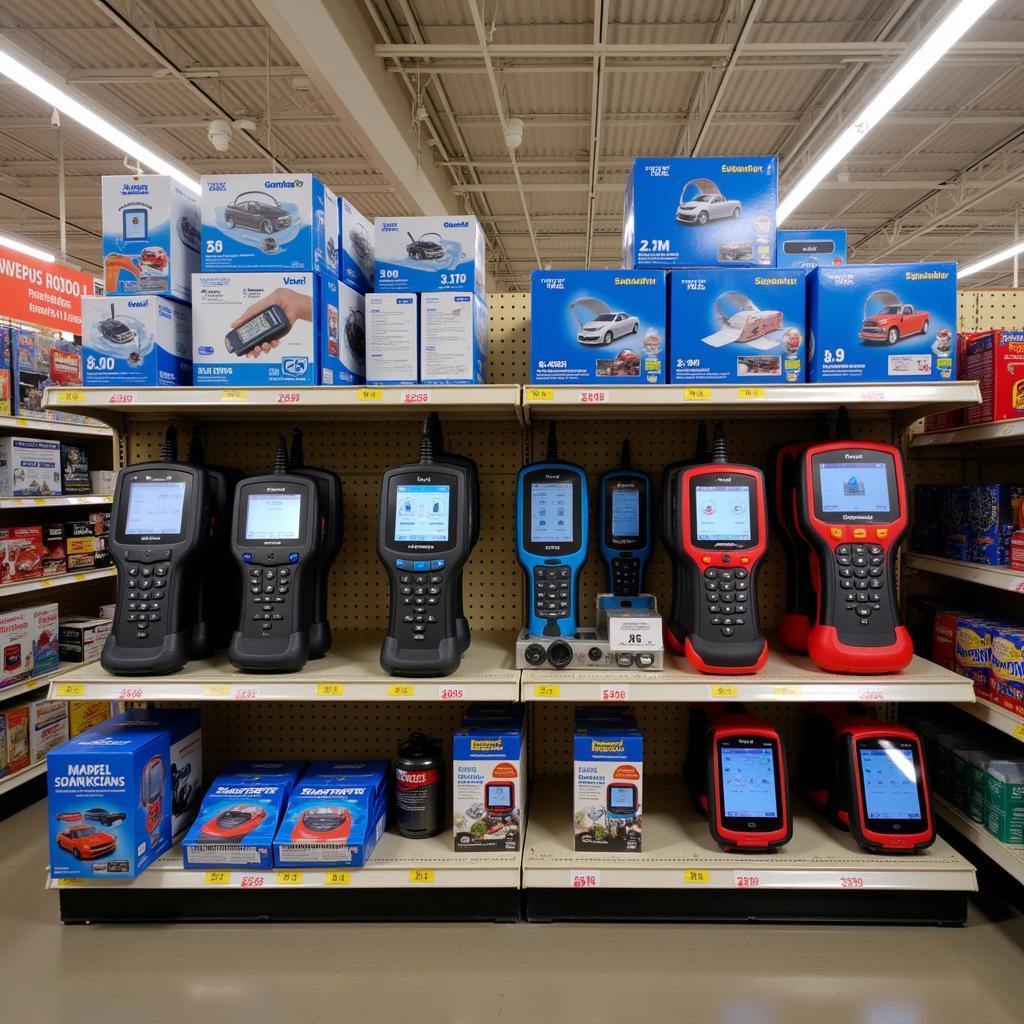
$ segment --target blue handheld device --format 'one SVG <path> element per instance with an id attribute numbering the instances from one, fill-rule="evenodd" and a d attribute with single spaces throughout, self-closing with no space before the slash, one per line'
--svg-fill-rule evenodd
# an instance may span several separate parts
<path id="1" fill-rule="evenodd" d="M 652 479 L 650 475 L 631 468 L 629 441 L 625 439 L 622 444 L 620 469 L 602 475 L 599 486 L 599 544 L 608 572 L 608 590 L 616 597 L 631 598 L 643 593 L 646 567 L 652 552 Z"/>
<path id="2" fill-rule="evenodd" d="M 526 574 L 529 606 L 528 631 L 531 636 L 544 637 L 572 636 L 576 634 L 579 574 L 586 560 L 588 541 L 588 487 L 586 473 L 581 467 L 558 459 L 554 422 L 550 423 L 546 460 L 521 468 L 517 479 L 516 508 L 517 557 Z"/>

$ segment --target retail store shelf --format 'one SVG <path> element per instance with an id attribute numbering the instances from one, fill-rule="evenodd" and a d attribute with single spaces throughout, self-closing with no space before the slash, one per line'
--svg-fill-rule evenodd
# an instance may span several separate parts
<path id="1" fill-rule="evenodd" d="M 480 419 L 517 419 L 522 414 L 519 385 L 433 386 L 418 387 L 311 387 L 288 389 L 264 387 L 236 388 L 195 387 L 150 387 L 130 389 L 87 388 L 47 388 L 44 399 L 47 408 L 76 410 L 116 424 L 125 416 L 137 419 L 193 418 L 231 420 L 262 420 L 276 415 L 303 420 L 352 420 L 417 418 L 426 410 L 436 410 L 446 417 Z"/>
<path id="2" fill-rule="evenodd" d="M 86 437 L 101 437 L 110 438 L 112 434 L 111 427 L 100 423 L 90 424 L 71 423 L 7 416 L 0 416 L 0 433 L 6 434 L 22 432 L 67 435 Z"/>
<path id="3" fill-rule="evenodd" d="M 0 778 L 0 796 L 7 794 L 28 783 L 46 774 L 46 764 L 45 760 Z"/>
<path id="4" fill-rule="evenodd" d="M 939 815 L 954 829 L 969 840 L 989 858 L 1018 882 L 1024 884 L 1024 845 L 1010 845 L 999 842 L 981 825 L 972 821 L 958 809 L 954 807 L 941 797 L 935 796 L 935 804 Z"/>
<path id="5" fill-rule="evenodd" d="M 64 663 L 54 672 L 43 676 L 33 677 L 7 687 L 0 688 L 0 702 L 6 702 L 12 699 L 52 685 L 57 680 L 82 666 L 72 663 Z"/>
<path id="6" fill-rule="evenodd" d="M 975 718 L 1024 743 L 1024 718 L 1009 710 L 982 698 L 976 698 L 975 702 L 959 705 L 961 710 L 971 715 Z"/>
<path id="7" fill-rule="evenodd" d="M 827 384 L 676 385 L 584 387 L 577 386 L 525 387 L 523 401 L 527 416 L 550 418 L 636 418 L 701 417 L 716 414 L 732 417 L 809 413 L 846 406 L 855 414 L 860 411 L 875 413 L 912 409 L 915 417 L 974 404 L 981 400 L 977 381 L 931 383 Z"/>
<path id="8" fill-rule="evenodd" d="M 10 596 L 80 583 L 85 583 L 113 576 L 117 573 L 115 567 L 108 567 L 88 571 L 69 573 L 48 577 L 0 585 L 0 599 Z"/>
<path id="9" fill-rule="evenodd" d="M 1001 421 L 971 425 L 940 431 L 923 432 L 912 435 L 910 441 L 912 447 L 929 447 L 968 444 L 982 445 L 995 444 L 1018 445 L 1024 444 L 1024 419 L 1014 421 Z"/>
<path id="10" fill-rule="evenodd" d="M 83 666 L 62 677 L 50 687 L 49 697 L 57 699 L 177 700 L 200 701 L 415 701 L 517 701 L 520 672 L 514 666 L 514 638 L 512 634 L 476 632 L 458 672 L 441 680 L 389 677 L 380 667 L 378 657 L 381 636 L 377 633 L 336 633 L 331 653 L 322 659 L 308 662 L 303 671 L 291 674 L 245 674 L 232 667 L 223 654 L 212 660 L 190 662 L 179 672 L 169 676 L 121 677 L 108 674 L 97 661 Z"/>
<path id="11" fill-rule="evenodd" d="M 43 497 L 0 498 L 0 509 L 24 509 L 40 507 L 46 508 L 76 506 L 109 505 L 112 501 L 112 495 L 78 495 L 77 496 Z"/>
<path id="12" fill-rule="evenodd" d="M 850 701 L 873 702 L 898 701 L 972 701 L 973 691 L 969 680 L 916 656 L 906 670 L 896 675 L 837 675 L 817 669 L 808 658 L 773 650 L 764 669 L 753 676 L 712 676 L 700 674 L 682 658 L 666 658 L 666 668 L 660 672 L 588 671 L 531 669 L 522 671 L 522 700 L 527 701 L 645 701 L 690 702 L 726 700 L 757 702 Z"/>
<path id="13" fill-rule="evenodd" d="M 942 557 L 910 553 L 906 558 L 906 565 L 910 568 L 935 574 L 947 576 L 973 583 L 1011 592 L 1024 592 L 1024 573 L 1002 567 L 986 566 Z"/>

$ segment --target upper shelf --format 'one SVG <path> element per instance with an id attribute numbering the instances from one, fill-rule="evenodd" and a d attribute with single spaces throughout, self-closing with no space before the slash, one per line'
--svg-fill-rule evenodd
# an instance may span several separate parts
<path id="1" fill-rule="evenodd" d="M 22 432 L 69 435 L 84 437 L 111 437 L 111 427 L 98 424 L 87 424 L 71 423 L 29 418 L 6 416 L 0 416 L 0 433 L 17 433 Z"/>
<path id="2" fill-rule="evenodd" d="M 112 503 L 112 495 L 72 495 L 74 496 L 19 497 L 15 498 L 9 497 L 0 498 L 0 510 L 42 507 L 58 507 L 100 505 L 108 505 Z"/>
<path id="3" fill-rule="evenodd" d="M 1024 573 L 1004 567 L 998 567 L 966 562 L 954 559 L 910 552 L 906 557 L 910 568 L 1011 592 L 1020 593 L 1024 592 Z"/>
<path id="4" fill-rule="evenodd" d="M 979 445 L 999 444 L 1012 445 L 1024 445 L 1024 420 L 1000 421 L 972 425 L 946 430 L 914 434 L 911 438 L 911 447 L 931 447 L 966 444 Z"/>

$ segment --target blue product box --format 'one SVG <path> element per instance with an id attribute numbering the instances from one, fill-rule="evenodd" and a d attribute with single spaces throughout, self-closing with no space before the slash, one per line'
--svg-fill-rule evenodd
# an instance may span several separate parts
<path id="1" fill-rule="evenodd" d="M 397 217 L 376 217 L 374 239 L 376 278 L 376 292 L 433 292 L 444 291 L 485 293 L 485 237 L 476 217 L 439 216 Z"/>
<path id="2" fill-rule="evenodd" d="M 945 485 L 942 489 L 939 507 L 937 553 L 949 558 L 968 561 L 970 554 L 970 528 L 968 520 L 968 507 L 971 487 L 964 485 Z"/>
<path id="3" fill-rule="evenodd" d="M 806 298 L 807 271 L 798 269 L 778 270 L 705 268 L 671 271 L 669 290 L 669 329 L 670 383 L 741 383 L 753 380 L 770 383 L 801 383 L 805 380 Z"/>
<path id="4" fill-rule="evenodd" d="M 338 273 L 339 280 L 362 294 L 373 291 L 375 283 L 374 223 L 362 214 L 344 197 L 338 197 L 340 261 Z"/>
<path id="5" fill-rule="evenodd" d="M 12 375 L 11 328 L 4 326 L 0 326 L 0 416 L 12 416 L 14 412 L 14 392 Z"/>
<path id="6" fill-rule="evenodd" d="M 419 382 L 419 296 L 414 293 L 371 293 L 365 297 L 366 327 L 366 384 L 371 385 L 413 385 Z"/>
<path id="7" fill-rule="evenodd" d="M 420 296 L 419 363 L 420 381 L 424 384 L 481 384 L 486 382 L 488 329 L 488 307 L 481 297 L 470 292 L 424 292 Z"/>
<path id="8" fill-rule="evenodd" d="M 102 177 L 102 218 L 105 292 L 109 295 L 157 294 L 186 301 L 191 298 L 191 275 L 200 270 L 200 210 L 198 196 L 167 175 L 117 175 Z"/>
<path id="9" fill-rule="evenodd" d="M 316 771 L 309 771 L 298 783 L 290 797 L 274 841 L 274 864 L 279 867 L 340 866 L 361 867 L 366 863 L 386 827 L 387 817 L 387 762 L 375 762 L 376 766 L 384 766 L 382 771 L 365 762 L 351 769 L 342 768 L 332 773 L 325 762 L 318 762 Z"/>
<path id="10" fill-rule="evenodd" d="M 204 273 L 228 271 L 253 272 L 307 271 L 338 277 L 338 202 L 331 190 L 312 174 L 231 174 L 201 176 L 202 260 L 201 268 Z"/>
<path id="11" fill-rule="evenodd" d="M 914 551 L 921 554 L 942 554 L 940 543 L 940 521 L 944 488 L 940 485 L 929 485 L 915 484 L 914 489 L 914 499 L 911 546 Z"/>
<path id="12" fill-rule="evenodd" d="M 967 488 L 966 517 L 969 530 L 968 539 L 968 560 L 975 563 L 997 566 L 1005 566 L 1009 564 L 1010 537 L 1016 527 L 1024 490 L 1021 486 L 1006 484 L 971 485 Z"/>
<path id="13" fill-rule="evenodd" d="M 667 273 L 656 270 L 632 271 L 610 270 L 537 270 L 531 274 L 531 333 L 530 378 L 532 384 L 664 384 L 668 333 Z"/>
<path id="14" fill-rule="evenodd" d="M 776 250 L 777 158 L 767 156 L 734 157 L 660 158 L 649 157 L 634 159 L 626 183 L 623 228 L 623 266 L 627 268 L 672 268 L 690 266 L 773 266 Z"/>
<path id="15" fill-rule="evenodd" d="M 808 381 L 821 383 L 851 381 L 876 382 L 956 379 L 956 352 L 957 312 L 956 265 L 952 262 L 887 265 L 849 265 L 838 269 L 818 268 L 809 276 L 809 346 Z"/>
<path id="16" fill-rule="evenodd" d="M 94 387 L 187 386 L 192 384 L 192 311 L 188 305 L 161 296 L 143 295 L 133 297 L 88 297 L 82 299 L 83 384 Z"/>
<path id="17" fill-rule="evenodd" d="M 847 233 L 845 229 L 788 230 L 779 229 L 777 233 L 776 254 L 776 267 L 812 269 L 819 266 L 833 266 L 847 264 Z"/>
<path id="18" fill-rule="evenodd" d="M 322 277 L 318 279 L 320 291 L 319 312 L 321 323 L 318 333 L 319 345 L 318 359 L 321 385 L 351 385 L 364 383 L 365 377 L 366 351 L 366 332 L 363 294 L 334 278 Z"/>

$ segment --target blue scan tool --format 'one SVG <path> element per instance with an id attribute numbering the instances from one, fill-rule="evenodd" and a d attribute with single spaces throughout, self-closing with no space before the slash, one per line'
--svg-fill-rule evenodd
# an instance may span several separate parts
<path id="1" fill-rule="evenodd" d="M 620 469 L 602 475 L 599 486 L 599 544 L 608 572 L 608 590 L 617 597 L 634 597 L 643 592 L 646 568 L 652 552 L 652 479 L 650 475 L 631 468 L 629 441 L 623 440 Z"/>
<path id="2" fill-rule="evenodd" d="M 144 241 L 149 239 L 148 222 L 148 211 L 144 208 L 127 208 L 122 211 L 123 225 L 123 238 L 127 241 Z"/>
<path id="3" fill-rule="evenodd" d="M 546 460 L 521 468 L 517 479 L 516 508 L 517 557 L 526 574 L 529 606 L 528 632 L 531 636 L 546 637 L 571 636 L 576 633 L 579 574 L 586 560 L 588 541 L 588 487 L 586 473 L 581 467 L 559 460 L 554 425 L 550 423 Z"/>

